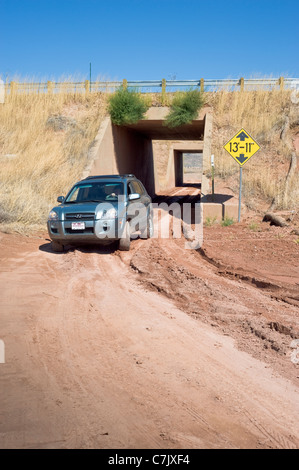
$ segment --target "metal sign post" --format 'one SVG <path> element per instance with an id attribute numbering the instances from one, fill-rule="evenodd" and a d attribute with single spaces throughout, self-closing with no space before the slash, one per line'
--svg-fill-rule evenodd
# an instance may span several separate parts
<path id="1" fill-rule="evenodd" d="M 241 206 L 242 190 L 242 166 L 240 166 L 240 170 L 239 187 L 239 199 L 238 216 L 238 222 L 240 222 L 241 216 Z"/>
<path id="2" fill-rule="evenodd" d="M 250 136 L 248 132 L 242 129 L 225 144 L 223 148 L 229 153 L 240 166 L 239 198 L 238 222 L 240 222 L 241 216 L 241 207 L 242 185 L 242 167 L 260 148 L 259 144 Z"/>

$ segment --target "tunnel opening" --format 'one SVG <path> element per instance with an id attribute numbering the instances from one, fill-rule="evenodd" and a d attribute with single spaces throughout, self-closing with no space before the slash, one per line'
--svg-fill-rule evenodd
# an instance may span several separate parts
<path id="1" fill-rule="evenodd" d="M 202 179 L 202 170 L 203 156 L 202 152 L 190 152 L 192 151 L 186 152 L 174 150 L 175 185 L 177 187 L 191 186 L 200 188 Z"/>

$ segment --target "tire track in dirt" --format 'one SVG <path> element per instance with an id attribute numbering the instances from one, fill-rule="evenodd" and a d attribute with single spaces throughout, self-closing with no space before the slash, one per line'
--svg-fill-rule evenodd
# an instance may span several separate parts
<path id="1" fill-rule="evenodd" d="M 139 273 L 141 282 L 148 287 L 161 293 L 174 300 L 179 307 L 201 320 L 218 327 L 227 334 L 233 335 L 241 348 L 267 361 L 279 371 L 298 383 L 297 371 L 290 359 L 291 350 L 290 346 L 292 339 L 299 337 L 298 311 L 296 305 L 285 304 L 274 298 L 272 289 L 264 288 L 257 288 L 255 283 L 244 281 L 228 276 L 223 276 L 217 263 L 211 263 L 194 250 L 185 250 L 183 240 L 174 240 L 170 243 L 165 240 L 156 239 L 147 244 L 139 244 L 127 261 L 134 270 Z"/>
<path id="2" fill-rule="evenodd" d="M 17 239 L 7 237 L 5 241 L 11 255 L 1 264 L 0 285 L 5 294 L 0 300 L 2 333 L 8 347 L 7 365 L 0 367 L 0 379 L 4 386 L 0 392 L 6 410 L 1 410 L 0 447 L 120 448 L 258 448 L 261 435 L 258 425 L 277 434 L 282 443 L 299 445 L 299 429 L 295 419 L 298 394 L 294 386 L 248 355 L 237 350 L 230 337 L 219 334 L 216 329 L 186 314 L 186 297 L 182 297 L 179 309 L 174 303 L 173 290 L 169 289 L 169 299 L 144 287 L 140 274 L 129 269 L 130 262 L 136 255 L 149 279 L 161 269 L 168 282 L 175 280 L 177 293 L 186 280 L 193 289 L 199 286 L 199 296 L 192 299 L 195 306 L 201 298 L 204 309 L 211 304 L 204 298 L 214 292 L 215 274 L 209 266 L 200 266 L 194 254 L 183 255 L 187 265 L 180 266 L 180 249 L 174 241 L 168 247 L 156 246 L 154 242 L 137 240 L 132 243 L 132 254 L 94 249 L 71 250 L 62 254 L 51 254 L 44 241 L 29 240 L 19 246 Z M 245 409 L 255 416 L 257 426 L 243 413 Z M 156 270 L 148 270 L 150 257 L 156 265 Z M 267 448 L 274 445 L 268 438 L 263 445 Z M 203 278 L 198 285 L 198 269 Z M 227 297 L 233 299 L 235 294 L 228 292 Z M 166 270 L 164 256 L 169 258 Z M 289 426 L 294 437 L 289 437 Z M 219 297 L 223 285 L 218 288 Z"/>
<path id="3" fill-rule="evenodd" d="M 247 409 L 244 413 L 247 416 L 249 420 L 258 430 L 264 438 L 263 445 L 267 445 L 267 447 L 278 449 L 297 449 L 296 440 L 295 436 L 290 433 L 289 437 L 284 436 L 283 433 L 278 433 L 274 428 L 270 427 L 266 427 L 257 420 Z"/>
<path id="4" fill-rule="evenodd" d="M 64 371 L 63 379 L 68 385 L 68 391 L 72 390 L 72 396 L 77 395 L 75 402 L 79 404 L 80 396 L 89 396 L 89 407 L 96 409 L 100 394 L 96 391 L 99 387 L 98 381 L 93 379 L 93 375 L 99 377 L 99 371 L 95 362 L 93 366 L 95 373 L 87 377 L 83 369 L 79 367 L 81 355 L 95 359 L 95 345 L 92 341 L 86 342 L 85 332 L 74 327 L 73 316 L 78 308 L 81 314 L 90 316 L 86 322 L 92 321 L 90 311 L 97 312 L 93 319 L 94 329 L 99 330 L 99 322 L 106 343 L 113 344 L 117 339 L 115 334 L 107 327 L 107 323 L 100 314 L 100 309 L 103 303 L 107 309 L 106 297 L 102 295 L 100 301 L 97 297 L 97 286 L 104 281 L 107 288 L 107 280 L 112 279 L 114 283 L 117 278 L 113 272 L 113 255 L 109 255 L 104 259 L 93 253 L 75 251 L 67 253 L 69 260 L 68 271 L 76 274 L 67 285 L 65 298 L 61 303 L 59 310 L 63 312 L 63 323 L 59 331 L 59 343 L 56 349 L 62 351 L 65 363 L 76 364 L 76 367 L 71 367 Z M 147 430 L 136 420 L 134 424 L 126 409 L 118 408 L 113 402 L 110 406 L 106 406 L 104 415 L 107 421 L 118 423 L 118 428 L 124 428 L 124 435 L 128 420 L 134 428 L 134 435 L 136 440 L 144 441 L 146 437 L 153 447 L 159 447 L 160 443 L 159 439 L 152 438 L 147 436 Z M 118 359 L 114 353 L 104 356 L 98 355 L 101 366 L 100 370 L 104 370 L 104 376 L 105 382 L 122 379 L 130 383 L 134 378 L 134 374 L 127 369 L 125 374 L 117 366 Z M 88 416 L 88 422 L 83 423 L 82 427 L 86 429 L 87 424 L 90 429 L 89 440 L 92 435 L 97 436 L 99 424 L 97 418 L 92 419 L 90 411 L 86 410 L 86 416 Z M 106 392 L 102 390 L 106 402 L 112 400 L 113 391 Z M 79 348 L 74 348 L 73 340 L 69 339 L 76 337 L 78 345 L 84 343 L 84 352 Z M 85 442 L 82 435 L 84 448 L 91 446 Z M 111 444 L 116 447 L 122 443 L 117 441 Z M 106 432 L 103 427 L 102 435 L 107 436 Z M 51 374 L 55 374 L 55 364 Z M 83 323 L 80 321 L 81 329 Z M 73 329 L 69 328 L 70 323 Z M 102 439 L 107 440 L 106 436 Z"/>

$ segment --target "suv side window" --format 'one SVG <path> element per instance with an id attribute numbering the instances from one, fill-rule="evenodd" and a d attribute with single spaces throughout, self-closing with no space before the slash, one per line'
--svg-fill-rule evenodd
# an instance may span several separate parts
<path id="1" fill-rule="evenodd" d="M 136 193 L 140 194 L 140 195 L 144 194 L 143 188 L 142 188 L 141 184 L 137 181 L 132 181 L 131 183 L 133 188 L 133 192 Z"/>
<path id="2" fill-rule="evenodd" d="M 141 188 L 142 192 L 142 194 L 147 194 L 147 192 L 143 184 L 139 181 L 139 184 Z"/>

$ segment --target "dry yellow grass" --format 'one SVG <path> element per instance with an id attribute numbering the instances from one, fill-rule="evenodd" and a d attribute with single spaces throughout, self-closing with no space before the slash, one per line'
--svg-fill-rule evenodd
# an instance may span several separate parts
<path id="1" fill-rule="evenodd" d="M 49 209 L 55 204 L 57 195 L 65 194 L 72 184 L 81 177 L 86 161 L 89 148 L 95 137 L 101 122 L 106 114 L 107 104 L 107 94 L 95 93 L 77 94 L 66 91 L 55 94 L 17 94 L 13 96 L 7 96 L 5 104 L 0 105 L 0 225 L 13 229 L 39 225 L 44 228 Z M 206 93 L 207 102 L 214 109 L 213 152 L 215 156 L 216 174 L 227 180 L 239 171 L 238 164 L 223 150 L 223 146 L 242 126 L 261 144 L 261 149 L 244 167 L 244 193 L 245 201 L 254 208 L 256 200 L 260 199 L 269 204 L 276 195 L 278 208 L 294 209 L 299 207 L 299 178 L 297 169 L 290 183 L 287 193 L 285 193 L 285 178 L 289 165 L 290 152 L 280 139 L 280 131 L 286 115 L 290 113 L 290 92 L 286 91 L 259 91 L 251 92 L 228 92 Z M 159 101 L 160 95 L 153 94 L 146 97 L 153 102 Z M 58 129 L 62 118 L 62 130 Z"/>
<path id="2" fill-rule="evenodd" d="M 101 122 L 105 114 L 106 104 L 106 96 L 101 94 L 78 94 L 61 93 L 57 94 L 30 94 L 7 96 L 5 104 L 0 106 L 0 222 L 7 224 L 20 225 L 44 224 L 49 210 L 55 204 L 57 195 L 64 194 L 76 180 L 80 178 L 86 161 L 89 146 L 93 142 Z M 58 130 L 62 117 L 62 129 Z M 52 122 L 48 121 L 52 116 Z"/>

